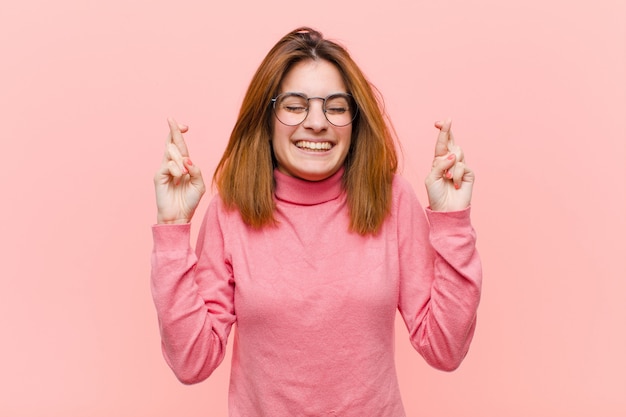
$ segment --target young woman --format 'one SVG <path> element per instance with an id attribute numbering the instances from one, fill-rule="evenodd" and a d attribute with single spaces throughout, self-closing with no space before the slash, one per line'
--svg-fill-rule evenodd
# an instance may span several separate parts
<path id="1" fill-rule="evenodd" d="M 309 28 L 300 28 L 288 34 L 272 48 L 253 77 L 227 147 L 213 178 L 219 194 L 212 200 L 203 221 L 195 251 L 189 244 L 189 223 L 206 188 L 198 167 L 192 163 L 182 135 L 188 129 L 171 119 L 164 159 L 155 177 L 158 215 L 153 231 L 152 290 L 158 315 L 165 359 L 182 383 L 195 383 L 206 379 L 224 358 L 229 333 L 236 322 L 229 401 L 230 417 L 282 416 L 404 417 L 394 364 L 394 321 L 397 309 L 407 325 L 412 346 L 433 366 L 447 371 L 457 368 L 467 352 L 474 330 L 480 294 L 481 268 L 469 215 L 474 174 L 465 165 L 462 151 L 453 141 L 449 120 L 435 123 L 439 130 L 432 169 L 426 180 L 430 207 L 423 210 L 408 182 L 395 174 L 397 165 L 394 138 L 372 88 L 344 48 Z"/>

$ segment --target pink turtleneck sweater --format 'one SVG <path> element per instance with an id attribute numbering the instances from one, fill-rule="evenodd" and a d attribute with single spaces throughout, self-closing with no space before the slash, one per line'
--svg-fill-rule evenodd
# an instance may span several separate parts
<path id="1" fill-rule="evenodd" d="M 364 236 L 348 231 L 349 218 L 339 172 L 323 182 L 306 182 L 276 172 L 276 217 L 279 226 L 254 230 L 243 223 L 237 211 L 227 211 L 219 197 L 213 199 L 202 224 L 195 252 L 189 244 L 189 225 L 154 225 L 151 286 L 159 320 L 164 357 L 182 383 L 195 383 L 206 379 L 224 358 L 228 336 L 235 322 L 229 403 L 230 417 L 294 417 L 298 416 L 405 417 L 394 365 L 394 320 L 397 308 L 405 321 L 412 345 L 433 367 L 453 371 L 466 355 L 474 330 L 481 285 L 481 266 L 475 247 L 475 234 L 470 222 L 469 209 L 451 213 L 423 212 L 409 184 L 397 175 L 393 183 L 393 207 L 378 236 Z"/>

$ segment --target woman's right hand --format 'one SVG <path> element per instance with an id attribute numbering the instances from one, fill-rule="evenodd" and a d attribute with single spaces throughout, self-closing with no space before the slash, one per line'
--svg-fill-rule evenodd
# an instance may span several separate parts
<path id="1" fill-rule="evenodd" d="M 170 117 L 168 121 L 170 131 L 168 135 L 163 159 L 161 165 L 154 178 L 157 207 L 157 224 L 177 224 L 190 222 L 203 194 L 206 189 L 200 169 L 192 163 L 189 157 L 189 153 L 182 134 L 188 131 L 188 126 L 180 125 Z"/>

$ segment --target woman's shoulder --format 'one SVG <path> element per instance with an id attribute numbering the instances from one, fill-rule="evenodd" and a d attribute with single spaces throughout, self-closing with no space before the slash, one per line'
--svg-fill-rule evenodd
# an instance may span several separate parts
<path id="1" fill-rule="evenodd" d="M 413 187 L 409 181 L 401 174 L 399 173 L 395 173 L 393 178 L 392 185 L 394 192 L 405 192 L 409 191 L 411 192 L 413 191 Z"/>
<path id="2" fill-rule="evenodd" d="M 399 173 L 395 173 L 392 182 L 392 189 L 394 200 L 399 199 L 403 197 L 411 196 L 412 198 L 416 198 L 416 195 L 413 184 L 407 179 Z"/>
<path id="3" fill-rule="evenodd" d="M 241 221 L 241 217 L 235 206 L 229 206 L 222 197 L 219 192 L 215 192 L 210 198 L 205 214 L 205 220 L 211 220 L 221 223 L 237 221 Z"/>
<path id="4" fill-rule="evenodd" d="M 412 206 L 422 209 L 422 206 L 418 199 L 414 186 L 409 180 L 397 172 L 394 176 L 392 184 L 392 199 L 393 211 L 402 211 L 402 210 Z"/>

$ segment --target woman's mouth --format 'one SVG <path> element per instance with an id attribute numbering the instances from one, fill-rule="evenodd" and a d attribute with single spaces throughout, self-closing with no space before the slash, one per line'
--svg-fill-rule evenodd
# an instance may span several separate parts
<path id="1" fill-rule="evenodd" d="M 334 145 L 330 142 L 323 141 L 321 142 L 306 141 L 303 140 L 295 142 L 295 146 L 301 149 L 309 151 L 325 151 L 330 150 Z"/>

